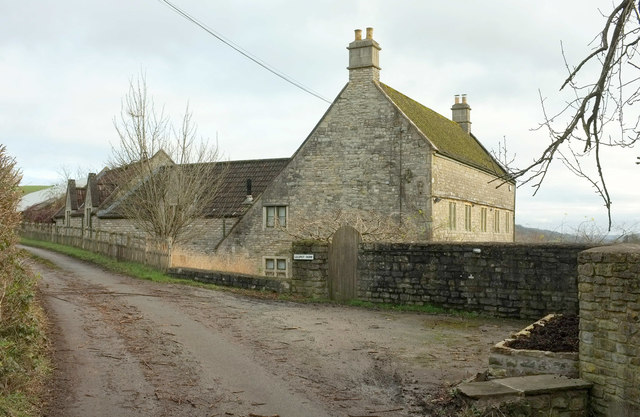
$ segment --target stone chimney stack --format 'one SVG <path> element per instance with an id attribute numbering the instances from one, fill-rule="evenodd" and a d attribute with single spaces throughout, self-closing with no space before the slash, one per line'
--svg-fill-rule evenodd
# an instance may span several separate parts
<path id="1" fill-rule="evenodd" d="M 379 81 L 379 74 L 380 70 L 379 61 L 379 52 L 381 49 L 379 45 L 373 38 L 373 28 L 366 28 L 366 39 L 362 40 L 362 30 L 359 29 L 355 30 L 355 40 L 349 44 L 347 48 L 349 51 L 349 81 L 363 81 L 372 80 Z"/>
<path id="2" fill-rule="evenodd" d="M 455 99 L 454 104 L 451 109 L 452 111 L 452 121 L 457 122 L 464 131 L 469 134 L 471 133 L 471 127 L 470 112 L 471 108 L 467 102 L 467 98 L 466 94 L 460 95 L 455 95 Z"/>

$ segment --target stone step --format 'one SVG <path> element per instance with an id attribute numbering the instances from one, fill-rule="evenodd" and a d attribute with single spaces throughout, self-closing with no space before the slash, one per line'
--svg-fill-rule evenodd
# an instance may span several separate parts
<path id="1" fill-rule="evenodd" d="M 529 415 L 536 417 L 586 417 L 588 413 L 588 394 L 592 384 L 580 379 L 574 379 L 558 375 L 548 374 L 497 379 L 487 381 L 462 383 L 457 387 L 460 393 L 471 402 L 478 406 L 484 406 L 500 404 L 508 402 L 523 402 L 533 412 Z"/>
<path id="2" fill-rule="evenodd" d="M 556 375 L 549 374 L 496 379 L 487 381 L 462 383 L 457 387 L 460 392 L 470 398 L 475 399 L 485 399 L 491 397 L 499 397 L 512 396 L 517 397 L 537 395 L 557 392 L 559 391 L 589 389 L 593 384 L 580 379 L 574 379 Z"/>

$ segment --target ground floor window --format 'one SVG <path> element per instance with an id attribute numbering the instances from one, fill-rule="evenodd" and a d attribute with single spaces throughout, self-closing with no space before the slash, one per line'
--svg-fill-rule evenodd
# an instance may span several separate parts
<path id="1" fill-rule="evenodd" d="M 465 204 L 465 230 L 467 231 L 471 231 L 472 229 L 471 212 L 472 206 L 467 204 L 466 206 Z"/>
<path id="2" fill-rule="evenodd" d="M 506 233 L 510 233 L 510 218 L 511 216 L 509 212 L 507 212 L 505 216 L 505 231 Z"/>
<path id="3" fill-rule="evenodd" d="M 450 201 L 449 206 L 449 219 L 448 224 L 449 230 L 456 230 L 456 203 Z"/>
<path id="4" fill-rule="evenodd" d="M 494 214 L 495 217 L 494 222 L 494 232 L 498 233 L 499 231 L 500 233 L 500 213 L 497 209 Z"/>
<path id="5" fill-rule="evenodd" d="M 264 272 L 265 276 L 278 277 L 286 278 L 288 276 L 287 271 L 287 258 L 270 257 L 266 257 L 264 260 Z"/>

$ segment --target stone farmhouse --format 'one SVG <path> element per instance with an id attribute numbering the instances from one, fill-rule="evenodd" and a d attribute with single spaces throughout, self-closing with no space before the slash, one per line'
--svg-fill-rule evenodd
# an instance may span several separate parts
<path id="1" fill-rule="evenodd" d="M 334 219 L 341 214 L 350 213 L 365 218 L 389 219 L 407 233 L 406 239 L 420 241 L 481 241 L 509 242 L 514 240 L 515 183 L 509 180 L 505 170 L 480 143 L 471 132 L 470 107 L 465 96 L 456 96 L 450 120 L 406 96 L 380 81 L 379 45 L 373 38 L 373 30 L 367 27 L 365 40 L 360 30 L 355 30 L 355 40 L 348 45 L 349 63 L 349 80 L 312 131 L 291 158 L 262 160 L 219 162 L 229 166 L 223 191 L 203 222 L 208 230 L 189 245 L 200 252 L 242 257 L 251 262 L 256 272 L 269 276 L 289 277 L 291 268 L 291 243 L 307 223 Z M 86 186 L 82 188 L 69 181 L 66 206 L 55 215 L 56 223 L 84 228 L 88 232 L 95 229 L 125 232 L 136 232 L 118 211 L 118 202 L 126 185 L 119 182 L 118 169 L 106 169 L 98 174 L 90 174 Z M 158 165 L 174 163 L 165 155 L 156 154 Z"/>

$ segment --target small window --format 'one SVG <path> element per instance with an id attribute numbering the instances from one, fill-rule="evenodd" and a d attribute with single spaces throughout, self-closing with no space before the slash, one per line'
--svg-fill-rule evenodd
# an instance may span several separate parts
<path id="1" fill-rule="evenodd" d="M 510 233 L 510 214 L 508 213 L 506 213 L 505 218 L 505 233 Z"/>
<path id="2" fill-rule="evenodd" d="M 287 276 L 287 258 L 265 258 L 264 266 L 264 270 L 265 276 L 277 277 L 281 277 L 286 278 Z"/>
<path id="3" fill-rule="evenodd" d="M 486 232 L 487 230 L 487 208 L 481 208 L 481 230 L 482 232 Z"/>
<path id="4" fill-rule="evenodd" d="M 494 232 L 498 233 L 499 231 L 500 233 L 500 211 L 498 210 L 496 210 L 494 214 Z"/>
<path id="5" fill-rule="evenodd" d="M 263 209 L 265 209 L 265 227 L 269 228 L 282 227 L 287 227 L 287 206 L 268 206 Z"/>
<path id="6" fill-rule="evenodd" d="M 449 220 L 448 227 L 449 225 L 449 230 L 456 230 L 456 203 L 450 201 L 449 206 Z"/>
<path id="7" fill-rule="evenodd" d="M 471 231 L 471 205 L 467 205 L 469 204 L 465 205 L 465 231 Z"/>

